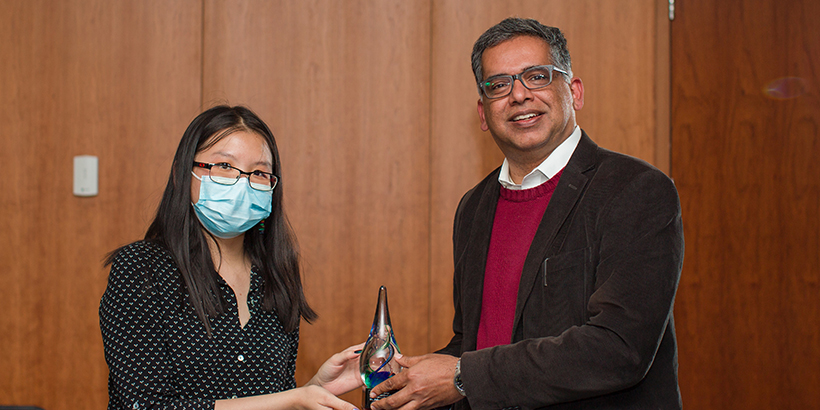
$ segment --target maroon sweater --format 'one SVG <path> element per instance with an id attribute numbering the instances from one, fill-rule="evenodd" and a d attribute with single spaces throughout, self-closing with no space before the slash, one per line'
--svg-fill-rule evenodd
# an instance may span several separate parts
<path id="1" fill-rule="evenodd" d="M 511 340 L 519 282 L 525 260 L 531 244 L 546 208 L 559 180 L 562 170 L 546 182 L 534 188 L 523 190 L 512 190 L 501 187 L 500 194 L 495 214 L 485 270 L 481 314 L 477 337 L 477 350 L 503 344 L 509 344 Z"/>

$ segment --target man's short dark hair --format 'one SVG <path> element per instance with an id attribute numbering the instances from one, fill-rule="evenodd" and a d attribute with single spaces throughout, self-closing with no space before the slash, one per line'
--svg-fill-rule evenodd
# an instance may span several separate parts
<path id="1" fill-rule="evenodd" d="M 521 36 L 530 36 L 542 39 L 549 45 L 552 65 L 564 70 L 568 73 L 566 80 L 572 79 L 571 60 L 567 46 L 567 42 L 561 30 L 555 27 L 546 26 L 535 20 L 512 17 L 504 20 L 484 32 L 474 44 L 471 59 L 473 72 L 480 91 L 480 84 L 484 80 L 483 75 L 481 60 L 484 51 L 505 41 Z"/>

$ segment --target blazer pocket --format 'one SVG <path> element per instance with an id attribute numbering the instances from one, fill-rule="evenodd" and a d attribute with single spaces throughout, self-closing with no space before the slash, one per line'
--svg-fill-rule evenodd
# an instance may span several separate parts
<path id="1" fill-rule="evenodd" d="M 540 273 L 542 282 L 542 305 L 552 323 L 548 325 L 550 334 L 559 334 L 570 327 L 583 325 L 588 320 L 587 305 L 587 285 L 589 281 L 590 248 L 585 248 L 555 255 L 542 261 Z"/>
<path id="2" fill-rule="evenodd" d="M 560 282 L 561 278 L 558 273 L 565 270 L 574 268 L 576 269 L 585 267 L 588 261 L 590 248 L 585 248 L 569 252 L 559 254 L 546 258 L 541 265 L 541 274 L 543 281 L 545 287 L 549 286 L 552 279 L 556 279 Z"/>

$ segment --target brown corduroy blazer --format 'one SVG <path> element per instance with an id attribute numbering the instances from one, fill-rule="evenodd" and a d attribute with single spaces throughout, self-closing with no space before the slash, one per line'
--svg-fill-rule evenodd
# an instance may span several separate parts
<path id="1" fill-rule="evenodd" d="M 495 209 L 499 195 L 498 168 L 462 197 L 454 224 L 454 338 L 441 352 L 462 357 L 462 378 L 467 396 L 456 407 L 483 410 L 508 408 L 593 409 L 678 409 L 682 408 L 677 376 L 677 350 L 673 318 L 673 302 L 680 278 L 684 249 L 680 203 L 675 185 L 667 176 L 646 162 L 600 148 L 584 133 L 563 173 L 532 242 L 520 279 L 511 344 L 476 351 L 476 337 L 480 316 L 484 274 Z"/>

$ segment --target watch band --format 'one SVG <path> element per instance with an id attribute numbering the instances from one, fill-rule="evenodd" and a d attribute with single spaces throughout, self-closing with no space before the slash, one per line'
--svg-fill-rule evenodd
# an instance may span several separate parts
<path id="1" fill-rule="evenodd" d="M 456 389 L 462 397 L 466 397 L 466 393 L 464 389 L 463 382 L 461 376 L 461 359 L 459 358 L 456 364 L 454 376 L 454 384 Z"/>

